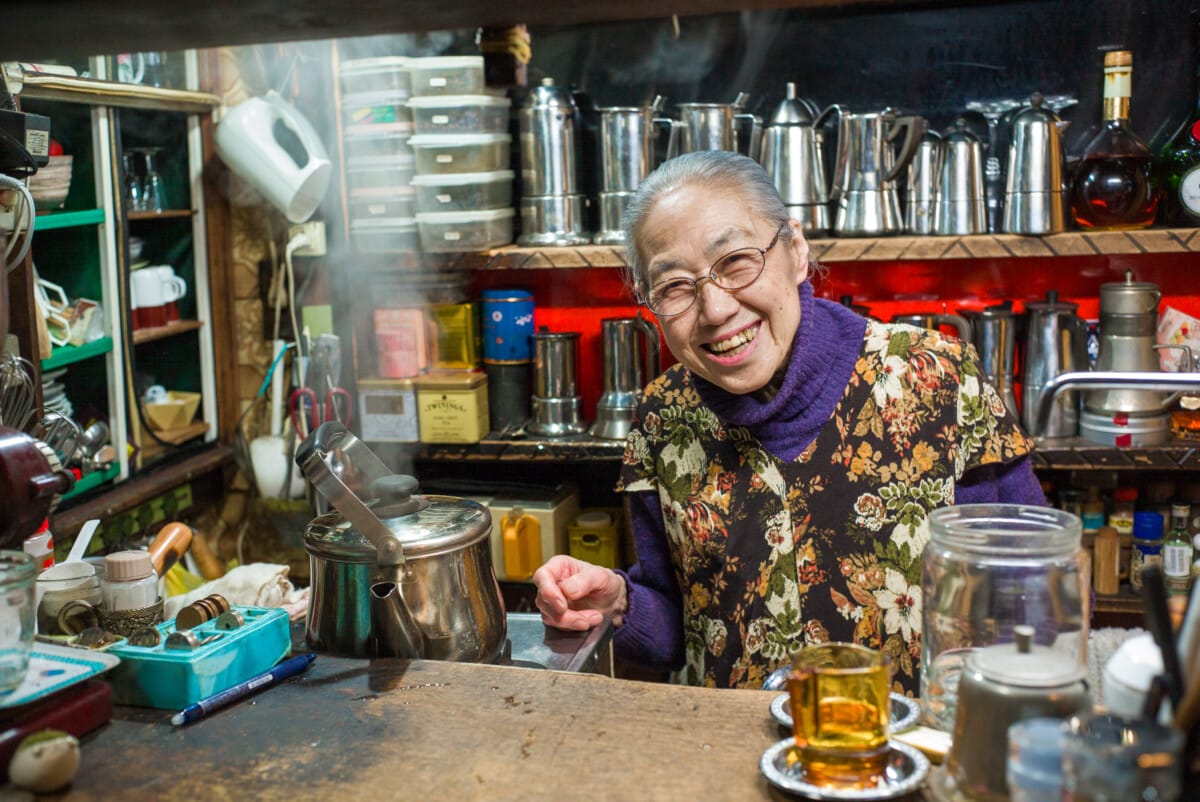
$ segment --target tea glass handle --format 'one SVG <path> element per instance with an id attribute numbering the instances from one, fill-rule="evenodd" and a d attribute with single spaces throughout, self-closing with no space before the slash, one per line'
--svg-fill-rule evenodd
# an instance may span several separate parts
<path id="1" fill-rule="evenodd" d="M 802 712 L 808 701 L 806 697 L 813 692 L 814 680 L 814 673 L 810 670 L 799 670 L 793 669 L 787 676 L 786 684 L 793 723 L 793 733 L 797 746 L 804 748 L 812 736 L 806 729 L 806 720 Z"/>

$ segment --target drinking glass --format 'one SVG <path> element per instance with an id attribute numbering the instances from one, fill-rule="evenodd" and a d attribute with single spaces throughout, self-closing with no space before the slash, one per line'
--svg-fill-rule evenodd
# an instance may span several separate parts
<path id="1" fill-rule="evenodd" d="M 164 211 L 166 204 L 162 180 L 155 166 L 155 158 L 160 148 L 146 148 L 142 150 L 145 161 L 145 177 L 144 182 L 143 207 L 145 211 L 158 213 Z"/>
<path id="2" fill-rule="evenodd" d="M 818 785 L 871 788 L 885 772 L 889 748 L 889 726 L 891 707 L 889 694 L 890 662 L 884 653 L 851 643 L 827 643 L 803 648 L 796 656 L 787 681 L 793 720 L 793 731 L 798 752 L 809 781 Z"/>
<path id="3" fill-rule="evenodd" d="M 23 552 L 5 550 L 0 552 L 0 697 L 11 693 L 21 685 L 27 671 L 34 635 L 34 581 L 36 573 L 36 566 L 33 557 Z"/>
<path id="4" fill-rule="evenodd" d="M 143 211 L 144 197 L 142 185 L 138 176 L 133 152 L 127 150 L 123 155 L 124 172 L 126 191 L 130 211 Z"/>
<path id="5" fill-rule="evenodd" d="M 1155 800 L 1167 802 L 1178 799 L 1181 792 L 1181 753 L 1184 735 L 1180 730 L 1145 719 L 1103 714 L 1071 719 L 1063 745 L 1064 788 L 1072 802 L 1125 802 L 1129 800 Z"/>

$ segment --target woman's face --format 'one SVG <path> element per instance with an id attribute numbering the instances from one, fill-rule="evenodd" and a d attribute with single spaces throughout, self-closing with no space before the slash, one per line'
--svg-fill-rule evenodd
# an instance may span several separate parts
<path id="1" fill-rule="evenodd" d="M 706 280 L 701 286 L 694 305 L 680 315 L 659 319 L 668 347 L 681 363 L 695 373 L 732 394 L 751 393 L 764 387 L 786 364 L 801 313 L 797 287 L 807 277 L 808 247 L 798 222 L 793 220 L 791 240 L 780 239 L 766 254 L 764 271 L 751 285 L 729 292 Z M 686 276 L 697 280 L 707 275 L 714 262 L 735 249 L 747 247 L 766 248 L 777 232 L 771 222 L 755 215 L 740 191 L 717 188 L 686 185 L 668 191 L 652 206 L 641 227 L 639 245 L 648 288 L 671 276 Z"/>

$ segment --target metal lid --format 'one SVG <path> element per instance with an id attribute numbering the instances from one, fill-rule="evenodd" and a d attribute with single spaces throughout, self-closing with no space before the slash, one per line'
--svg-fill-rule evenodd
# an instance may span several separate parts
<path id="1" fill-rule="evenodd" d="M 1050 109 L 1044 106 L 1044 96 L 1038 92 L 1034 92 L 1029 99 L 1029 106 L 1016 113 L 1011 121 L 1014 129 L 1037 124 L 1057 124 L 1061 119 Z"/>
<path id="2" fill-rule="evenodd" d="M 150 552 L 129 550 L 112 553 L 106 556 L 104 562 L 105 578 L 109 581 L 130 581 L 152 576 L 155 572 Z"/>
<path id="3" fill-rule="evenodd" d="M 1049 647 L 1039 646 L 1033 643 L 1034 627 L 1027 625 L 1016 625 L 1013 629 L 1016 642 L 990 646 L 971 654 L 967 659 L 968 665 L 989 681 L 1004 685 L 1031 688 L 1054 688 L 1082 681 L 1086 676 L 1086 668 L 1068 654 Z"/>
<path id="4" fill-rule="evenodd" d="M 491 517 L 487 509 L 477 502 L 450 496 L 428 495 L 411 497 L 429 504 L 416 512 L 400 515 L 388 515 L 395 505 L 395 499 L 382 498 L 369 505 L 382 522 L 402 543 L 405 557 L 409 559 L 432 556 L 466 547 L 490 535 Z M 360 563 L 376 563 L 377 549 L 338 512 L 330 512 L 313 520 L 304 532 L 305 548 L 311 554 L 341 562 Z"/>
<path id="5" fill-rule="evenodd" d="M 798 98 L 796 94 L 796 85 L 792 82 L 787 82 L 785 99 L 781 102 L 770 119 L 769 125 L 774 126 L 805 125 L 811 126 L 815 118 L 813 111 L 804 100 Z"/>
<path id="6" fill-rule="evenodd" d="M 576 106 L 570 91 L 562 87 L 556 85 L 553 78 L 547 77 L 542 79 L 541 84 L 530 91 L 524 103 L 525 108 L 568 106 L 572 111 Z"/>
<path id="7" fill-rule="evenodd" d="M 1127 271 L 1123 281 L 1102 283 L 1100 287 L 1100 311 L 1106 314 L 1157 314 L 1161 294 L 1158 285 L 1151 282 L 1135 281 L 1132 271 Z"/>
<path id="8" fill-rule="evenodd" d="M 979 144 L 980 140 L 970 129 L 966 120 L 960 117 L 955 122 L 952 128 L 948 129 L 944 136 L 944 140 L 947 145 L 962 144 Z"/>
<path id="9" fill-rule="evenodd" d="M 1078 304 L 1074 302 L 1059 300 L 1057 291 L 1051 290 L 1047 292 L 1045 301 L 1026 301 L 1025 307 L 1027 311 L 1051 312 L 1066 312 L 1073 313 L 1078 309 Z"/>

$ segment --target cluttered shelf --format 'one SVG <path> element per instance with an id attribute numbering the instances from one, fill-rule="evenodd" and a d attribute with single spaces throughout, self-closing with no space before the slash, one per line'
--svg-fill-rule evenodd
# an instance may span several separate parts
<path id="1" fill-rule="evenodd" d="M 1137 231 L 1074 231 L 1042 237 L 1002 234 L 958 236 L 908 236 L 811 239 L 810 244 L 815 258 L 827 262 L 1017 258 L 1169 253 L 1188 253 L 1200 251 L 1200 229 L 1151 228 Z M 625 266 L 624 247 L 617 245 L 588 245 L 572 247 L 529 247 L 507 246 L 464 255 L 465 264 L 474 269 L 555 269 L 621 267 Z"/>

